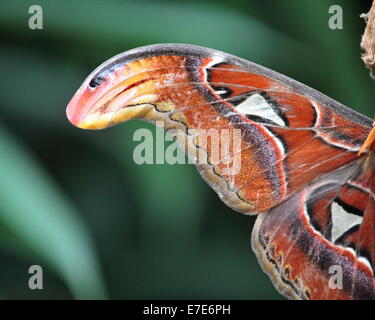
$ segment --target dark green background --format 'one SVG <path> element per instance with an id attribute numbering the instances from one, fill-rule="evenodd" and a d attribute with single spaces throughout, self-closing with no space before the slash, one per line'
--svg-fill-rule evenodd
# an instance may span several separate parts
<path id="1" fill-rule="evenodd" d="M 96 66 L 115 54 L 137 46 L 165 42 L 190 43 L 214 48 L 243 57 L 287 75 L 315 88 L 349 106 L 370 116 L 374 115 L 374 85 L 361 61 L 359 44 L 364 25 L 358 14 L 369 11 L 370 1 L 337 0 L 333 1 L 316 0 L 150 1 L 77 1 L 1 0 L 0 5 L 0 33 L 1 39 L 0 62 L 1 77 L 0 96 L 0 298 L 151 298 L 282 299 L 259 266 L 250 248 L 250 235 L 254 219 L 236 213 L 226 207 L 203 181 L 192 165 L 160 165 L 138 166 L 134 164 L 132 135 L 137 128 L 153 127 L 137 120 L 105 131 L 93 132 L 79 130 L 69 124 L 65 115 L 66 105 L 83 80 Z M 40 264 L 44 270 L 44 290 L 32 291 L 27 286 L 29 265 Z M 328 29 L 328 7 L 333 4 L 342 5 L 344 12 L 344 30 Z M 44 30 L 28 29 L 28 7 L 38 3 L 44 10 Z"/>

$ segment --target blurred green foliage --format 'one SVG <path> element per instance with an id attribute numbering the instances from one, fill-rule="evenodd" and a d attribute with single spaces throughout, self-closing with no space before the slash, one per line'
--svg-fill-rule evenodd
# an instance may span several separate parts
<path id="1" fill-rule="evenodd" d="M 135 165 L 131 154 L 136 144 L 132 140 L 133 132 L 139 127 L 155 128 L 140 121 L 135 121 L 101 132 L 86 132 L 72 127 L 65 118 L 65 106 L 83 80 L 92 69 L 111 56 L 136 46 L 164 42 L 190 43 L 210 47 L 238 55 L 285 74 L 309 85 L 361 112 L 373 117 L 374 86 L 360 59 L 359 43 L 364 24 L 358 15 L 369 10 L 370 1 L 264 0 L 147 1 L 83 0 L 78 1 L 2 0 L 0 4 L 0 33 L 1 37 L 0 66 L 1 73 L 0 112 L 0 297 L 5 299 L 18 298 L 154 298 L 281 299 L 259 266 L 250 248 L 250 234 L 254 219 L 237 214 L 225 206 L 199 176 L 193 165 Z M 28 290 L 28 269 L 33 263 L 44 267 L 44 290 Z M 328 7 L 333 4 L 342 5 L 344 12 L 344 30 L 328 29 Z M 44 12 L 44 30 L 28 29 L 28 8 L 33 4 L 41 5 Z"/>

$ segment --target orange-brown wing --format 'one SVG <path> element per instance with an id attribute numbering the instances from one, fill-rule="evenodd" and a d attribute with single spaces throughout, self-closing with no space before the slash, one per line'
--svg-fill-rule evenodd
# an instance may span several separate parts
<path id="1" fill-rule="evenodd" d="M 372 120 L 301 84 L 277 73 L 247 61 L 215 50 L 187 45 L 164 44 L 139 48 L 116 56 L 99 67 L 88 77 L 69 104 L 67 114 L 70 121 L 78 127 L 89 129 L 101 129 L 135 118 L 156 122 L 161 121 L 167 129 L 177 129 L 176 137 L 196 164 L 201 174 L 226 204 L 237 210 L 248 214 L 266 212 L 258 216 L 252 239 L 253 248 L 261 264 L 279 290 L 288 297 L 312 299 L 353 299 L 374 298 L 375 217 L 374 190 L 375 145 L 372 139 L 368 139 L 360 155 L 358 153 L 374 125 Z"/>
<path id="2" fill-rule="evenodd" d="M 87 78 L 68 106 L 67 115 L 72 123 L 85 129 L 101 129 L 134 118 L 139 118 L 154 122 L 162 121 L 167 129 L 178 129 L 178 139 L 192 159 L 198 159 L 197 166 L 203 177 L 228 205 L 238 211 L 250 214 L 267 211 L 321 176 L 356 160 L 358 151 L 370 131 L 372 120 L 291 79 L 247 61 L 218 51 L 200 47 L 173 44 L 148 46 L 123 53 L 104 63 Z"/>
<path id="3" fill-rule="evenodd" d="M 374 277 L 375 255 L 375 159 L 366 158 L 339 169 L 293 195 L 282 204 L 272 209 L 266 214 L 258 216 L 252 235 L 252 246 L 263 269 L 270 277 L 275 286 L 281 293 L 290 298 L 305 299 L 375 299 L 375 281 Z M 369 161 L 373 162 L 370 167 Z"/>

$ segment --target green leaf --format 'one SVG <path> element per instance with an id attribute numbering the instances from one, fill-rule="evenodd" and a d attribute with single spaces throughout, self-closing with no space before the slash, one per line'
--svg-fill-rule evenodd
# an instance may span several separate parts
<path id="1" fill-rule="evenodd" d="M 97 259 L 91 240 L 86 227 L 74 208 L 54 183 L 36 162 L 26 149 L 19 144 L 4 128 L 0 125 L 0 148 L 1 152 L 0 163 L 0 222 L 18 238 L 22 244 L 38 255 L 35 264 L 41 264 L 45 263 L 57 273 L 65 282 L 75 297 L 84 299 L 97 298 L 105 298 L 105 290 L 102 281 Z"/>

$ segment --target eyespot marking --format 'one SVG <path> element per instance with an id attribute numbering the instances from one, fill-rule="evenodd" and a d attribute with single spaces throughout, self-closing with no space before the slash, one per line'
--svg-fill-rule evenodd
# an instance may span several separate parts
<path id="1" fill-rule="evenodd" d="M 95 88 L 99 87 L 104 80 L 104 77 L 100 76 L 95 76 L 97 77 L 92 78 L 90 82 L 89 83 L 89 87 L 94 89 Z"/>

